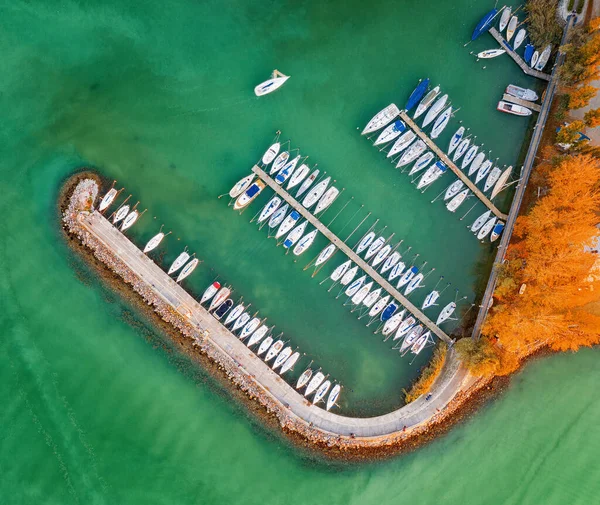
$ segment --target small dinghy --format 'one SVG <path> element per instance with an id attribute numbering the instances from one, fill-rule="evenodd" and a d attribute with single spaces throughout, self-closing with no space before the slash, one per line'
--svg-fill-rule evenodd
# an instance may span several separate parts
<path id="1" fill-rule="evenodd" d="M 242 195 L 238 197 L 233 207 L 234 210 L 239 210 L 245 207 L 251 203 L 262 191 L 265 187 L 265 183 L 259 180 L 252 184 Z"/>
<path id="2" fill-rule="evenodd" d="M 297 256 L 301 255 L 303 253 L 311 246 L 315 239 L 319 231 L 315 229 L 302 238 L 294 248 L 292 253 Z"/>
<path id="3" fill-rule="evenodd" d="M 390 142 L 395 139 L 407 129 L 406 124 L 401 120 L 397 120 L 386 127 L 376 140 L 374 144 L 375 146 Z"/>
<path id="4" fill-rule="evenodd" d="M 447 103 L 448 98 L 448 94 L 446 94 L 441 97 L 437 99 L 425 116 L 422 126 L 424 128 L 432 122 L 438 115 Z"/>
<path id="5" fill-rule="evenodd" d="M 218 320 L 219 320 L 230 310 L 233 305 L 233 300 L 229 298 L 216 310 L 213 312 L 213 316 Z"/>
<path id="6" fill-rule="evenodd" d="M 399 281 L 397 285 L 398 289 L 409 283 L 415 275 L 417 275 L 419 271 L 417 267 L 413 266 L 407 270 L 402 276 Z"/>
<path id="7" fill-rule="evenodd" d="M 388 278 L 389 281 L 393 281 L 396 278 L 403 274 L 404 271 L 406 266 L 404 262 L 401 261 L 397 263 L 397 264 L 393 266 L 389 275 Z"/>
<path id="8" fill-rule="evenodd" d="M 294 226 L 301 216 L 297 211 L 293 210 L 283 221 L 279 227 L 274 238 L 278 239 L 287 234 Z"/>
<path id="9" fill-rule="evenodd" d="M 472 41 L 477 39 L 481 34 L 489 30 L 494 19 L 498 11 L 496 8 L 493 8 L 479 21 L 474 30 L 471 37 Z"/>
<path id="10" fill-rule="evenodd" d="M 219 307 L 231 294 L 231 290 L 227 287 L 222 287 L 216 294 L 213 299 L 209 307 L 209 312 Z"/>
<path id="11" fill-rule="evenodd" d="M 318 266 L 324 263 L 330 259 L 337 249 L 337 247 L 332 243 L 331 243 L 325 247 L 319 254 L 315 262 L 315 266 Z"/>
<path id="12" fill-rule="evenodd" d="M 505 224 L 501 222 L 498 222 L 494 227 L 491 233 L 490 237 L 490 241 L 493 242 L 498 239 L 502 232 L 505 226 Z"/>
<path id="13" fill-rule="evenodd" d="M 505 7 L 502 12 L 501 17 L 499 23 L 499 32 L 501 33 L 506 27 L 507 26 L 511 16 L 511 7 L 509 6 L 510 7 Z"/>
<path id="14" fill-rule="evenodd" d="M 331 383 L 328 379 L 327 381 L 323 382 L 318 389 L 313 399 L 313 405 L 315 405 L 321 401 L 327 393 L 331 387 Z"/>
<path id="15" fill-rule="evenodd" d="M 241 331 L 239 336 L 240 340 L 243 340 L 249 337 L 259 326 L 261 322 L 259 318 L 255 317 L 246 324 Z"/>
<path id="16" fill-rule="evenodd" d="M 283 243 L 283 246 L 286 250 L 295 245 L 302 236 L 309 222 L 305 221 L 295 227 L 287 236 Z"/>
<path id="17" fill-rule="evenodd" d="M 161 242 L 165 236 L 165 234 L 161 232 L 160 232 L 156 235 L 149 241 L 148 242 L 144 248 L 143 253 L 147 253 L 151 251 L 157 247 Z"/>
<path id="18" fill-rule="evenodd" d="M 356 253 L 360 255 L 363 251 L 369 247 L 375 238 L 376 235 L 375 232 L 369 232 L 363 237 L 356 248 Z"/>
<path id="19" fill-rule="evenodd" d="M 386 239 L 382 236 L 379 237 L 373 241 L 369 247 L 366 254 L 365 255 L 365 259 L 368 260 L 373 256 L 382 248 L 386 241 Z"/>
<path id="20" fill-rule="evenodd" d="M 491 210 L 488 210 L 476 219 L 470 229 L 474 233 L 478 232 L 480 229 L 487 221 L 491 215 Z"/>
<path id="21" fill-rule="evenodd" d="M 490 197 L 492 199 L 494 198 L 504 189 L 513 169 L 510 165 L 502 174 L 496 183 Z"/>
<path id="22" fill-rule="evenodd" d="M 424 278 L 424 274 L 420 273 L 416 275 L 410 280 L 410 281 L 407 286 L 404 293 L 406 296 L 413 292 L 416 289 L 422 287 L 421 282 Z"/>
<path id="23" fill-rule="evenodd" d="M 374 317 L 378 315 L 387 306 L 388 302 L 391 297 L 390 295 L 386 295 L 378 300 L 377 301 L 371 308 L 369 312 L 369 317 Z"/>
<path id="24" fill-rule="evenodd" d="M 401 258 L 401 254 L 400 253 L 395 251 L 388 256 L 383 265 L 380 271 L 382 274 L 386 272 L 392 268 L 399 262 Z"/>
<path id="25" fill-rule="evenodd" d="M 515 38 L 514 44 L 513 45 L 513 49 L 515 50 L 521 46 L 526 37 L 527 33 L 525 29 L 523 28 L 522 28 L 517 31 Z"/>
<path id="26" fill-rule="evenodd" d="M 293 353 L 293 349 L 289 346 L 284 349 L 278 354 L 272 367 L 273 370 L 280 368 L 291 355 Z"/>
<path id="27" fill-rule="evenodd" d="M 295 352 L 286 360 L 281 369 L 280 374 L 281 375 L 282 375 L 291 369 L 295 364 L 298 360 L 300 356 L 300 352 Z"/>
<path id="28" fill-rule="evenodd" d="M 437 320 L 436 321 L 436 325 L 438 326 L 443 322 L 447 320 L 454 312 L 456 308 L 456 303 L 454 302 L 450 302 L 449 304 L 444 307 L 438 316 Z"/>
<path id="29" fill-rule="evenodd" d="M 268 149 L 264 154 L 261 160 L 263 165 L 266 167 L 267 166 L 273 161 L 278 154 L 281 146 L 279 142 L 276 142 L 268 148 Z"/>
<path id="30" fill-rule="evenodd" d="M 531 56 L 530 64 L 531 68 L 535 68 L 536 64 L 537 65 L 540 55 L 538 51 L 536 49 Z"/>
<path id="31" fill-rule="evenodd" d="M 543 51 L 540 55 L 539 58 L 534 66 L 535 70 L 542 71 L 545 67 L 548 62 L 551 55 L 552 47 L 551 45 L 547 45 Z"/>
<path id="32" fill-rule="evenodd" d="M 427 187 L 444 174 L 447 170 L 446 165 L 442 162 L 438 160 L 435 165 L 429 168 L 421 178 L 417 186 L 417 189 L 421 189 Z"/>
<path id="33" fill-rule="evenodd" d="M 355 265 L 355 266 L 347 271 L 343 276 L 340 281 L 341 284 L 345 286 L 346 285 L 350 284 L 358 272 L 358 266 Z"/>
<path id="34" fill-rule="evenodd" d="M 247 324 L 247 322 L 251 319 L 251 315 L 249 313 L 245 312 L 244 311 L 237 319 L 234 323 L 232 328 L 231 331 L 234 332 L 238 330 Z"/>
<path id="35" fill-rule="evenodd" d="M 473 161 L 477 154 L 479 147 L 475 145 L 474 145 L 469 148 L 462 161 L 461 165 L 461 169 L 463 170 L 467 168 L 469 164 Z"/>
<path id="36" fill-rule="evenodd" d="M 448 200 L 458 194 L 462 189 L 464 185 L 463 181 L 459 180 L 457 180 L 448 187 L 444 195 L 444 200 Z"/>
<path id="37" fill-rule="evenodd" d="M 195 258 L 185 265 L 185 266 L 179 274 L 176 280 L 177 284 L 183 280 L 187 277 L 192 273 L 199 263 L 199 259 Z"/>
<path id="38" fill-rule="evenodd" d="M 232 323 L 238 319 L 244 311 L 245 310 L 245 306 L 241 303 L 240 303 L 229 313 L 224 323 L 225 327 L 226 326 Z"/>
<path id="39" fill-rule="evenodd" d="M 221 285 L 219 282 L 215 281 L 206 289 L 201 298 L 200 303 L 201 304 L 203 304 L 214 296 L 221 287 Z"/>
<path id="40" fill-rule="evenodd" d="M 415 317 L 411 315 L 403 321 L 399 326 L 396 334 L 393 340 L 397 340 L 397 339 L 401 338 L 409 332 L 417 322 Z"/>
<path id="41" fill-rule="evenodd" d="M 326 191 L 320 199 L 315 208 L 314 213 L 316 215 L 325 210 L 333 203 L 338 196 L 340 192 L 336 187 L 332 186 Z"/>
<path id="42" fill-rule="evenodd" d="M 443 132 L 447 125 L 452 115 L 452 105 L 445 110 L 445 111 L 441 113 L 435 121 L 431 133 L 431 138 L 435 139 Z"/>
<path id="43" fill-rule="evenodd" d="M 395 118 L 399 115 L 400 111 L 395 104 L 391 104 L 385 108 L 375 115 L 369 122 L 364 129 L 361 134 L 364 135 L 371 133 L 380 129 L 387 125 Z"/>
<path id="44" fill-rule="evenodd" d="M 320 170 L 319 169 L 315 169 L 302 183 L 299 188 L 296 194 L 297 199 L 307 191 L 311 186 L 317 178 L 320 172 Z"/>
<path id="45" fill-rule="evenodd" d="M 127 215 L 129 213 L 130 207 L 129 205 L 124 205 L 124 206 L 118 209 L 115 214 L 113 218 L 113 224 L 116 224 L 124 219 Z"/>
<path id="46" fill-rule="evenodd" d="M 537 101 L 539 97 L 535 91 L 510 84 L 506 89 L 505 92 L 510 95 L 520 99 L 529 101 L 533 102 Z"/>
<path id="47" fill-rule="evenodd" d="M 518 25 L 518 19 L 516 15 L 513 15 L 510 19 L 507 29 L 506 34 L 506 41 L 510 43 L 510 41 L 514 35 Z"/>
<path id="48" fill-rule="evenodd" d="M 363 301 L 369 293 L 374 284 L 372 281 L 361 287 L 352 298 L 351 300 L 352 304 L 357 305 L 363 302 Z"/>
<path id="49" fill-rule="evenodd" d="M 423 97 L 427 91 L 429 84 L 430 80 L 431 79 L 427 78 L 421 81 L 420 81 L 409 97 L 404 110 L 409 111 L 416 106 Z"/>
<path id="50" fill-rule="evenodd" d="M 349 297 L 353 297 L 360 289 L 363 285 L 365 280 L 366 280 L 366 275 L 363 275 L 363 276 L 356 280 L 351 283 L 345 291 L 345 295 Z"/>
<path id="51" fill-rule="evenodd" d="M 289 160 L 290 154 L 288 151 L 283 151 L 276 157 L 269 173 L 272 175 L 276 173 L 282 169 L 286 164 Z"/>
<path id="52" fill-rule="evenodd" d="M 465 189 L 462 191 L 450 200 L 446 206 L 449 211 L 451 212 L 455 212 L 458 208 L 464 201 L 467 197 L 469 193 L 469 189 Z"/>
<path id="53" fill-rule="evenodd" d="M 111 188 L 105 195 L 101 201 L 98 208 L 98 211 L 101 212 L 103 211 L 110 206 L 116 197 L 118 193 L 117 189 Z"/>
<path id="54" fill-rule="evenodd" d="M 387 244 L 378 251 L 375 257 L 372 262 L 373 267 L 376 267 L 386 259 L 390 253 L 392 249 L 391 245 Z"/>
<path id="55" fill-rule="evenodd" d="M 412 162 L 424 152 L 426 148 L 426 143 L 420 139 L 410 146 L 401 157 L 396 166 L 397 169 L 408 164 Z"/>
<path id="56" fill-rule="evenodd" d="M 236 198 L 246 190 L 254 180 L 255 176 L 253 173 L 239 180 L 231 189 L 228 195 L 232 198 Z"/>
<path id="57" fill-rule="evenodd" d="M 535 50 L 534 46 L 531 44 L 527 44 L 524 51 L 524 59 L 526 63 L 530 64 L 533 55 Z"/>
<path id="58" fill-rule="evenodd" d="M 451 142 L 450 140 L 448 151 L 448 155 L 449 155 L 457 148 L 463 137 L 465 132 L 465 129 L 462 125 L 455 133 L 452 137 Z"/>
<path id="59" fill-rule="evenodd" d="M 417 340 L 411 347 L 411 352 L 416 355 L 417 355 L 422 351 L 429 340 L 430 335 L 431 337 L 431 331 L 430 333 L 429 331 L 424 334 L 420 336 Z"/>
<path id="60" fill-rule="evenodd" d="M 276 211 L 282 203 L 282 199 L 275 195 L 265 206 L 262 210 L 258 218 L 257 222 L 259 223 L 263 222 L 271 217 Z"/>
<path id="61" fill-rule="evenodd" d="M 332 389 L 330 393 L 329 394 L 326 405 L 326 410 L 329 411 L 336 403 L 339 396 L 341 390 L 341 386 L 337 383 Z"/>
<path id="62" fill-rule="evenodd" d="M 247 344 L 248 347 L 252 347 L 254 345 L 258 343 L 265 337 L 269 330 L 269 327 L 265 325 L 261 325 L 251 336 Z"/>
<path id="63" fill-rule="evenodd" d="M 470 138 L 467 138 L 462 140 L 456 149 L 452 158 L 454 162 L 457 162 L 465 153 L 470 145 L 471 141 Z"/>
<path id="64" fill-rule="evenodd" d="M 476 173 L 479 168 L 480 168 L 485 159 L 485 153 L 481 152 L 475 157 L 469 168 L 468 176 L 470 177 L 471 176 Z"/>
<path id="65" fill-rule="evenodd" d="M 492 163 L 490 160 L 486 160 L 486 161 L 481 167 L 477 173 L 475 181 L 476 183 L 477 184 L 487 176 L 492 167 Z"/>
<path id="66" fill-rule="evenodd" d="M 258 355 L 256 356 L 260 356 L 266 352 L 271 346 L 274 340 L 274 338 L 270 336 L 269 336 L 263 340 L 259 346 L 259 347 L 256 353 Z"/>
<path id="67" fill-rule="evenodd" d="M 384 322 L 390 319 L 394 315 L 397 310 L 399 306 L 398 306 L 397 302 L 393 301 L 392 301 L 384 308 L 381 314 L 380 319 L 383 323 Z"/>
<path id="68" fill-rule="evenodd" d="M 255 87 L 254 91 L 256 96 L 263 96 L 267 94 L 271 93 L 280 88 L 290 77 L 281 73 L 277 70 L 274 70 L 271 78 L 263 82 Z"/>
<path id="69" fill-rule="evenodd" d="M 440 295 L 439 291 L 434 290 L 427 295 L 422 305 L 423 310 L 435 305 L 435 303 L 438 299 Z"/>
<path id="70" fill-rule="evenodd" d="M 401 323 L 404 316 L 406 312 L 406 309 L 403 310 L 395 314 L 389 319 L 385 323 L 382 330 L 382 335 L 385 336 L 389 335 L 394 332 L 395 332 L 398 327 Z"/>
<path id="71" fill-rule="evenodd" d="M 176 258 L 170 267 L 168 271 L 168 275 L 170 275 L 174 273 L 184 266 L 183 265 L 187 262 L 190 257 L 188 253 L 184 251 Z"/>
<path id="72" fill-rule="evenodd" d="M 337 281 L 341 279 L 345 274 L 351 264 L 351 260 L 347 260 L 347 261 L 338 266 L 332 273 L 330 277 L 333 281 Z"/>
<path id="73" fill-rule="evenodd" d="M 423 333 L 424 329 L 422 325 L 414 325 L 410 330 L 406 336 L 400 348 L 400 352 L 402 353 L 408 349 L 410 349 Z"/>
<path id="74" fill-rule="evenodd" d="M 478 240 L 482 240 L 490 233 L 494 226 L 496 222 L 496 218 L 492 217 L 482 226 L 477 235 Z"/>
<path id="75" fill-rule="evenodd" d="M 268 225 L 271 229 L 279 226 L 285 217 L 286 216 L 289 205 L 285 204 L 284 206 L 277 209 L 273 214 L 269 220 Z"/>
<path id="76" fill-rule="evenodd" d="M 500 168 L 496 167 L 494 167 L 491 171 L 487 178 L 485 182 L 484 188 L 484 192 L 486 192 L 496 183 L 500 176 L 502 172 Z"/>
<path id="77" fill-rule="evenodd" d="M 306 385 L 309 381 L 311 378 L 313 373 L 312 369 L 308 368 L 301 375 L 298 380 L 296 385 L 296 389 L 300 389 Z"/>
<path id="78" fill-rule="evenodd" d="M 434 158 L 433 152 L 429 151 L 419 157 L 413 166 L 409 173 L 409 177 L 425 169 Z"/>
<path id="79" fill-rule="evenodd" d="M 429 91 L 421 101 L 417 107 L 416 111 L 413 117 L 416 119 L 425 112 L 437 97 L 440 92 L 440 86 L 436 86 L 436 87 Z"/>
<path id="80" fill-rule="evenodd" d="M 532 114 L 532 110 L 520 105 L 507 102 L 501 100 L 498 102 L 497 109 L 499 111 L 519 116 L 528 116 Z"/>
<path id="81" fill-rule="evenodd" d="M 324 193 L 332 177 L 327 177 L 327 178 L 318 183 L 308 194 L 304 199 L 302 203 L 305 208 L 310 209 L 321 197 Z"/>
<path id="82" fill-rule="evenodd" d="M 388 151 L 387 157 L 389 158 L 402 151 L 408 147 L 416 138 L 416 133 L 410 130 L 400 136 L 393 145 L 389 152 Z"/>
<path id="83" fill-rule="evenodd" d="M 308 383 L 308 384 L 305 391 L 304 396 L 307 397 L 315 391 L 321 384 L 325 378 L 324 374 L 321 372 L 317 372 Z"/>
<path id="84" fill-rule="evenodd" d="M 477 57 L 481 59 L 489 59 L 497 57 L 507 52 L 503 49 L 490 49 L 481 52 L 477 54 Z"/>
<path id="85" fill-rule="evenodd" d="M 306 178 L 310 171 L 309 165 L 303 164 L 292 174 L 289 180 L 287 187 L 288 190 L 296 186 L 302 182 Z"/>

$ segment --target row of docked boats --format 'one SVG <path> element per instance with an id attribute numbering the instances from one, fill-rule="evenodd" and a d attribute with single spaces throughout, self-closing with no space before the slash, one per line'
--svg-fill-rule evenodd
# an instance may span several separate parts
<path id="1" fill-rule="evenodd" d="M 282 338 L 283 334 L 276 336 L 272 334 L 274 328 L 267 325 L 265 319 L 257 318 L 258 312 L 251 315 L 250 306 L 241 300 L 236 304 L 231 296 L 231 288 L 222 286 L 216 281 L 205 290 L 200 300 L 200 304 L 208 306 L 208 311 L 252 350 L 259 357 L 281 376 L 292 370 L 302 355 Z M 342 386 L 336 384 L 330 392 L 331 381 L 325 381 L 325 377 L 322 373 L 323 377 L 322 381 L 314 381 L 310 387 L 305 392 L 305 396 L 315 393 L 312 401 L 315 405 L 324 400 L 329 391 L 325 406 L 329 411 L 337 401 Z M 299 380 L 297 386 L 303 387 L 306 383 Z M 301 380 L 308 375 L 307 370 L 300 376 Z"/>
<path id="2" fill-rule="evenodd" d="M 133 206 L 126 204 L 130 197 L 128 197 L 112 214 L 109 219 L 111 219 L 113 224 L 123 232 L 132 227 L 143 213 L 140 213 L 137 209 L 137 203 Z M 122 190 L 117 190 L 113 187 L 111 187 L 98 204 L 97 211 L 103 214 L 114 202 Z"/>

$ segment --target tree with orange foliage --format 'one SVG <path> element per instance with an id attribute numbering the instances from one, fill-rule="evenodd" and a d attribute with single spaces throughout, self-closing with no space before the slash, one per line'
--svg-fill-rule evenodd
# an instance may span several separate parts
<path id="1" fill-rule="evenodd" d="M 592 98 L 595 96 L 598 91 L 595 87 L 588 85 L 584 85 L 574 90 L 569 96 L 569 109 L 572 110 L 581 108 L 587 106 Z"/>
<path id="2" fill-rule="evenodd" d="M 557 143 L 568 144 L 574 144 L 579 137 L 579 133 L 587 126 L 584 122 L 580 120 L 576 120 L 567 125 L 562 127 L 556 136 Z"/>
<path id="3" fill-rule="evenodd" d="M 584 121 L 587 127 L 591 128 L 595 128 L 600 126 L 600 108 L 590 110 L 584 114 Z"/>
<path id="4" fill-rule="evenodd" d="M 484 353 L 480 348 L 475 355 L 483 355 L 488 368 L 494 365 L 496 374 L 506 374 L 516 369 L 521 358 L 546 345 L 555 350 L 575 350 L 582 346 L 600 343 L 600 318 L 586 311 L 585 306 L 589 303 L 600 299 L 598 292 L 600 282 L 589 277 L 597 256 L 587 248 L 598 234 L 596 213 L 600 205 L 600 161 L 589 156 L 565 157 L 548 176 L 549 193 L 538 201 L 529 213 L 518 218 L 513 235 L 513 242 L 509 248 L 496 293 L 496 303 L 490 311 L 483 329 L 482 345 L 487 347 Z M 527 288 L 519 295 L 519 289 L 524 283 Z M 492 350 L 497 359 L 489 357 Z"/>

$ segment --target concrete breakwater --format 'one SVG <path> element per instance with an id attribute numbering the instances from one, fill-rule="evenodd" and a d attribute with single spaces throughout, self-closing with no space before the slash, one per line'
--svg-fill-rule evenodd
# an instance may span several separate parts
<path id="1" fill-rule="evenodd" d="M 316 448 L 338 450 L 345 454 L 366 452 L 387 448 L 397 450 L 408 443 L 412 446 L 422 435 L 431 438 L 431 430 L 448 422 L 482 383 L 469 376 L 459 363 L 454 351 L 450 350 L 442 372 L 434 384 L 428 399 L 421 397 L 412 403 L 385 415 L 369 418 L 353 418 L 334 414 L 311 404 L 214 318 L 211 314 L 118 230 L 103 216 L 94 210 L 94 204 L 98 199 L 99 187 L 97 182 L 89 177 L 79 181 L 68 200 L 63 216 L 65 230 L 80 242 L 106 267 L 133 289 L 156 315 L 180 333 L 195 352 L 205 355 L 218 365 L 232 382 L 275 417 L 285 432 L 302 438 Z"/>

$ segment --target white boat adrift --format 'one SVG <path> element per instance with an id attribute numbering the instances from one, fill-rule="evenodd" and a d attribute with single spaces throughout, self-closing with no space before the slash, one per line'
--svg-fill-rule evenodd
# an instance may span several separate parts
<path id="1" fill-rule="evenodd" d="M 272 74 L 272 78 L 269 79 L 256 86 L 254 90 L 255 94 L 260 97 L 273 92 L 282 86 L 290 77 L 281 73 L 277 70 L 274 70 Z"/>

